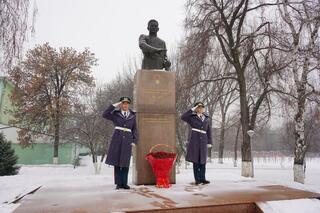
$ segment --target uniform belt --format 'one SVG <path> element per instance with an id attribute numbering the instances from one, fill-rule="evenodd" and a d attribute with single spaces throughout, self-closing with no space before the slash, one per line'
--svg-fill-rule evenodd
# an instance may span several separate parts
<path id="1" fill-rule="evenodd" d="M 206 131 L 194 128 L 191 129 L 194 131 L 199 132 L 204 134 L 208 133 Z"/>
<path id="2" fill-rule="evenodd" d="M 127 132 L 131 132 L 131 129 L 126 128 L 117 126 L 114 128 L 120 130 Z"/>

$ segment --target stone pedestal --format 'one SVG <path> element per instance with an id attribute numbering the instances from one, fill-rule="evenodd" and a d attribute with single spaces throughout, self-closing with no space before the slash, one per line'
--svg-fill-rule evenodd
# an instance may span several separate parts
<path id="1" fill-rule="evenodd" d="M 157 144 L 167 144 L 173 147 L 175 152 L 176 128 L 176 124 L 175 115 L 176 111 L 175 106 L 175 72 L 170 72 L 155 70 L 138 70 L 134 79 L 134 97 L 133 99 L 134 109 L 137 113 L 138 138 L 139 136 L 138 145 L 133 150 L 133 183 L 138 185 L 145 184 L 143 185 L 155 184 L 155 179 L 151 167 L 145 157 L 148 154 L 151 147 Z M 175 184 L 175 167 L 172 168 L 170 182 Z M 169 152 L 168 148 L 160 148 L 155 150 L 164 149 Z"/>

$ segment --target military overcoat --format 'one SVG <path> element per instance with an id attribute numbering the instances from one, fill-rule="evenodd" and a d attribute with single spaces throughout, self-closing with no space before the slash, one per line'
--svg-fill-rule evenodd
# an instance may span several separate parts
<path id="1" fill-rule="evenodd" d="M 194 111 L 190 110 L 186 112 L 181 116 L 181 119 L 189 124 L 191 128 L 190 131 L 189 135 L 189 139 L 187 147 L 186 161 L 192 162 L 194 163 L 205 164 L 207 159 L 207 144 L 212 144 L 211 124 L 210 126 L 211 119 L 208 116 L 204 114 L 205 118 L 203 122 L 199 117 Z M 197 131 L 192 130 L 192 128 L 203 131 L 202 133 Z"/>
<path id="2" fill-rule="evenodd" d="M 105 163 L 110 165 L 124 167 L 129 167 L 130 163 L 131 153 L 132 147 L 131 143 L 137 143 L 137 139 L 136 116 L 134 111 L 130 110 L 130 113 L 127 119 L 122 115 L 121 111 L 117 109 L 116 110 L 114 105 L 110 105 L 103 113 L 104 118 L 112 121 L 115 127 L 119 127 L 126 128 L 131 130 L 131 132 L 118 129 L 115 128 L 112 137 L 108 150 L 107 157 Z"/>

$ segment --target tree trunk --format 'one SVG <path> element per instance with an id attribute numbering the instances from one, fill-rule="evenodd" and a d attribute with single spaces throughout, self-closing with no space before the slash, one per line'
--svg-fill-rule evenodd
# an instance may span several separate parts
<path id="1" fill-rule="evenodd" d="M 228 108 L 227 104 L 226 103 L 227 97 L 224 97 L 223 101 L 221 98 L 219 99 L 220 105 L 221 117 L 220 134 L 219 148 L 218 155 L 218 159 L 219 157 L 218 163 L 223 164 L 223 154 L 224 150 L 225 134 L 226 119 L 226 115 Z"/>
<path id="2" fill-rule="evenodd" d="M 58 154 L 60 138 L 60 105 L 59 100 L 58 98 L 55 104 L 55 108 L 54 123 L 54 147 L 53 160 L 53 164 L 58 164 L 59 158 L 58 159 Z"/>
<path id="3" fill-rule="evenodd" d="M 103 155 L 101 157 L 100 161 L 102 164 L 105 157 L 106 154 L 104 152 Z"/>
<path id="4" fill-rule="evenodd" d="M 222 121 L 222 123 L 220 131 L 220 136 L 219 151 L 219 161 L 217 161 L 221 164 L 223 164 L 223 158 L 224 144 L 225 134 L 225 130 L 224 121 Z M 223 118 L 222 120 L 224 120 Z"/>
<path id="5" fill-rule="evenodd" d="M 99 162 L 98 163 L 98 174 L 101 174 L 101 166 L 102 166 L 105 155 L 104 153 L 101 157 Z"/>
<path id="6" fill-rule="evenodd" d="M 179 154 L 184 156 L 185 158 L 186 152 L 186 151 L 184 147 L 184 141 L 185 141 L 183 136 L 181 134 L 178 128 L 178 124 L 177 126 L 177 130 L 176 128 L 177 135 L 177 139 L 178 143 L 176 147 L 177 147 L 177 150 Z"/>
<path id="7" fill-rule="evenodd" d="M 92 158 L 94 169 L 94 173 L 95 175 L 99 174 L 99 168 L 98 164 L 97 157 L 94 151 L 92 149 L 91 154 L 92 154 Z"/>
<path id="8" fill-rule="evenodd" d="M 98 171 L 98 163 L 96 162 L 93 163 L 94 169 L 94 173 L 95 175 L 99 174 Z"/>
<path id="9" fill-rule="evenodd" d="M 304 117 L 305 109 L 305 87 L 301 81 L 300 84 L 298 88 L 298 100 L 297 113 L 295 116 L 295 142 L 294 163 L 294 180 L 295 182 L 304 183 L 305 177 L 305 170 L 306 166 L 305 161 L 305 156 L 307 148 L 305 137 L 305 126 L 304 128 L 305 121 Z"/>
<path id="10" fill-rule="evenodd" d="M 297 64 L 297 60 L 294 61 L 295 69 L 293 69 L 295 82 L 298 96 L 297 105 L 297 112 L 295 116 L 295 141 L 294 164 L 294 182 L 304 183 L 305 179 L 305 172 L 306 166 L 305 157 L 307 149 L 307 145 L 305 137 L 305 119 L 304 114 L 305 116 L 306 98 L 306 86 L 308 83 L 308 76 L 310 64 L 310 60 L 311 54 L 309 51 L 305 56 L 304 60 L 301 78 L 299 82 L 298 75 Z M 308 46 L 310 49 L 315 43 L 315 36 L 311 36 L 311 40 Z M 317 32 L 318 30 L 316 27 L 314 32 Z M 296 50 L 297 52 L 297 47 Z"/>
<path id="11" fill-rule="evenodd" d="M 251 153 L 251 144 L 249 135 L 247 133 L 249 129 L 250 131 L 249 120 L 249 113 L 247 100 L 247 96 L 246 83 L 244 73 L 243 71 L 238 71 L 238 78 L 240 94 L 240 108 L 242 132 L 242 137 L 243 137 L 241 149 L 242 159 L 242 176 L 247 177 L 253 177 L 254 175 L 252 160 Z"/>
<path id="12" fill-rule="evenodd" d="M 237 167 L 237 153 L 238 145 L 238 141 L 240 130 L 241 125 L 239 123 L 237 130 L 235 141 L 234 148 L 234 167 Z"/>
<path id="13" fill-rule="evenodd" d="M 97 159 L 95 154 L 92 150 L 91 152 L 92 156 L 92 162 L 95 163 L 97 162 Z"/>
<path id="14" fill-rule="evenodd" d="M 56 119 L 54 127 L 55 126 L 54 140 L 54 144 L 53 149 L 54 147 L 53 154 L 53 164 L 58 164 L 59 162 L 58 152 L 59 148 L 60 132 L 60 125 L 59 120 L 57 117 Z"/>

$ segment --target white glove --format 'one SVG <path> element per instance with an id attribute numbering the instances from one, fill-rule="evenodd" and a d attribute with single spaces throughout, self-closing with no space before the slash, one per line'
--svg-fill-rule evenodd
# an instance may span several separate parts
<path id="1" fill-rule="evenodd" d="M 137 145 L 135 143 L 131 143 L 131 146 L 134 147 Z"/>
<path id="2" fill-rule="evenodd" d="M 196 106 L 190 109 L 193 111 L 195 111 L 195 109 L 199 106 Z"/>
<path id="3" fill-rule="evenodd" d="M 212 144 L 207 144 L 207 148 L 211 148 L 212 146 Z"/>
<path id="4" fill-rule="evenodd" d="M 115 107 L 119 106 L 122 102 L 116 102 L 118 103 L 114 103 L 113 106 Z"/>

